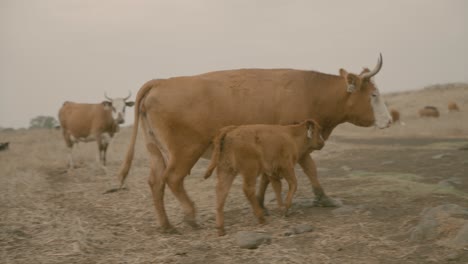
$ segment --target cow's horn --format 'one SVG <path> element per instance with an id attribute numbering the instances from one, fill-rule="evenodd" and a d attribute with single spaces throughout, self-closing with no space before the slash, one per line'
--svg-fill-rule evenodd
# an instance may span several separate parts
<path id="1" fill-rule="evenodd" d="M 123 99 L 125 100 L 124 101 L 128 100 L 131 96 L 131 91 L 129 91 L 129 95 Z"/>
<path id="2" fill-rule="evenodd" d="M 360 76 L 363 78 L 370 78 L 377 74 L 380 70 L 382 66 L 383 62 L 382 57 L 382 55 L 381 52 L 376 66 L 372 71 L 364 73 Z"/>
<path id="3" fill-rule="evenodd" d="M 112 99 L 108 97 L 106 91 L 104 95 L 107 100 L 112 101 Z"/>

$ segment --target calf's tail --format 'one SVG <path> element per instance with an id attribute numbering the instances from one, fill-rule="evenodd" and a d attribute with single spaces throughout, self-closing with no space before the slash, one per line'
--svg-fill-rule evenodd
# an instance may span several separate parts
<path id="1" fill-rule="evenodd" d="M 134 115 L 134 123 L 132 135 L 130 144 L 124 161 L 119 172 L 120 188 L 122 188 L 131 166 L 134 155 L 135 144 L 139 125 L 141 103 L 144 98 L 150 89 L 153 88 L 154 82 L 150 81 L 145 83 L 139 91 L 136 98 L 135 102 Z"/>
<path id="2" fill-rule="evenodd" d="M 229 126 L 221 129 L 218 133 L 213 140 L 213 150 L 211 160 L 206 172 L 204 176 L 204 180 L 210 177 L 214 169 L 217 167 L 221 151 L 222 151 L 223 143 L 226 134 L 236 128 L 236 126 Z"/>

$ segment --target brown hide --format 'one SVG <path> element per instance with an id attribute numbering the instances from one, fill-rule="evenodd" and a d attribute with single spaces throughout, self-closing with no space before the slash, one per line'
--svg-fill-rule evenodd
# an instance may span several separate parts
<path id="1" fill-rule="evenodd" d="M 238 173 L 243 175 L 244 183 L 244 191 L 260 223 L 264 222 L 263 211 L 259 202 L 255 197 L 256 179 L 258 175 L 268 176 L 272 183 L 275 190 L 278 205 L 282 207 L 281 186 L 279 177 L 284 177 L 289 185 L 285 206 L 285 215 L 291 204 L 292 198 L 297 187 L 297 182 L 293 167 L 301 156 L 307 155 L 313 150 L 321 149 L 324 145 L 319 125 L 314 120 L 307 120 L 298 125 L 281 126 L 277 125 L 255 125 L 229 126 L 220 130 L 213 142 L 214 148 L 211 162 L 205 174 L 206 179 L 212 174 L 213 169 L 217 166 L 218 181 L 217 186 L 217 214 L 216 221 L 219 235 L 224 235 L 224 203 L 233 180 Z M 307 137 L 309 128 L 313 131 L 312 138 Z"/>
<path id="2" fill-rule="evenodd" d="M 59 119 L 61 128 L 69 134 L 76 138 L 86 138 L 90 136 L 94 136 L 96 137 L 104 133 L 109 133 L 111 137 L 117 132 L 118 126 L 113 119 L 110 109 L 105 109 L 104 104 L 86 104 L 69 102 L 65 102 L 59 111 Z"/>
<path id="3" fill-rule="evenodd" d="M 455 102 L 451 102 L 448 104 L 448 108 L 449 112 L 456 112 L 460 111 L 459 107 L 458 106 Z"/>
<path id="4" fill-rule="evenodd" d="M 394 123 L 400 120 L 400 115 L 399 111 L 395 110 L 396 109 L 391 109 L 390 112 L 392 119 L 393 123 Z"/>
<path id="5" fill-rule="evenodd" d="M 420 117 L 431 117 L 438 118 L 439 116 L 439 112 L 437 108 L 432 106 L 427 106 L 424 108 L 419 110 L 419 112 L 418 112 Z"/>
<path id="6" fill-rule="evenodd" d="M 192 76 L 152 80 L 144 84 L 139 91 L 136 99 L 134 128 L 128 152 L 119 174 L 120 183 L 122 188 L 132 162 L 139 123 L 141 121 L 145 136 L 146 145 L 151 157 L 151 173 L 149 181 L 156 209 L 161 225 L 164 229 L 172 228 L 165 212 L 162 194 L 167 184 L 184 209 L 187 223 L 192 224 L 195 218 L 195 209 L 185 190 L 183 182 L 185 176 L 189 174 L 192 167 L 209 147 L 212 139 L 220 128 L 231 125 L 264 124 L 287 124 L 308 119 L 315 119 L 323 130 L 322 136 L 326 140 L 337 125 L 346 122 L 361 126 L 372 126 L 375 121 L 370 95 L 378 92 L 370 77 L 361 77 L 366 71 L 352 78 L 358 86 L 352 91 L 348 90 L 347 72 L 341 71 L 342 76 L 309 71 L 285 69 L 241 69 L 215 72 Z M 316 177 L 316 169 L 311 157 L 303 159 L 300 163 L 311 180 L 316 196 L 320 199 L 326 197 Z M 387 110 L 388 120 L 391 121 Z"/>

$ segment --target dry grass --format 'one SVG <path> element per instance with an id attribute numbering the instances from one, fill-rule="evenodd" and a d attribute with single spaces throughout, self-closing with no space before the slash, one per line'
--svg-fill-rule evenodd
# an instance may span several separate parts
<path id="1" fill-rule="evenodd" d="M 126 150 L 131 131 L 126 127 L 115 137 L 109 148 L 107 173 L 96 163 L 97 147 L 95 143 L 81 144 L 74 154 L 79 168 L 67 172 L 67 151 L 59 131 L 34 130 L 30 131 L 0 132 L 0 141 L 10 141 L 10 150 L 0 153 L 0 256 L 1 263 L 441 263 L 452 250 L 436 243 L 414 244 L 408 241 L 407 230 L 417 222 L 419 212 L 425 207 L 448 202 L 466 204 L 466 198 L 461 198 L 468 190 L 465 186 L 455 194 L 448 192 L 439 193 L 431 191 L 413 192 L 399 188 L 407 183 L 414 188 L 434 186 L 434 179 L 427 176 L 433 173 L 442 178 L 454 175 L 439 175 L 434 170 L 439 165 L 432 161 L 433 168 L 420 168 L 404 163 L 404 159 L 415 153 L 423 157 L 449 151 L 453 155 L 467 155 L 456 150 L 459 145 L 442 140 L 438 143 L 430 142 L 421 146 L 407 145 L 407 151 L 396 155 L 397 146 L 385 144 L 374 145 L 340 142 L 339 137 L 363 139 L 406 137 L 460 138 L 468 136 L 468 90 L 465 86 L 447 91 L 434 89 L 411 93 L 391 95 L 387 101 L 399 108 L 406 126 L 395 126 L 387 130 L 364 129 L 346 125 L 340 126 L 323 151 L 312 154 L 318 162 L 321 181 L 330 196 L 337 197 L 355 208 L 352 213 L 341 215 L 332 213 L 333 209 L 310 207 L 313 198 L 307 178 L 298 170 L 299 187 L 290 218 L 283 218 L 276 208 L 272 192 L 268 192 L 266 200 L 271 211 L 267 225 L 258 226 L 240 187 L 241 182 L 238 178 L 232 187 L 225 210 L 228 236 L 218 238 L 214 228 L 215 178 L 205 181 L 201 177 L 208 161 L 200 160 L 186 181 L 187 188 L 198 209 L 198 219 L 202 229 L 194 230 L 183 223 L 179 205 L 170 192 L 166 192 L 165 202 L 170 219 L 183 235 L 167 235 L 159 232 L 147 182 L 149 167 L 140 135 L 134 162 L 128 181 L 129 190 L 105 195 L 104 191 L 117 185 L 116 173 Z M 450 99 L 458 103 L 463 112 L 452 115 L 443 112 L 438 120 L 420 120 L 416 115 L 418 105 L 436 104 L 441 100 Z M 236 246 L 235 233 L 242 230 L 272 232 L 273 242 L 256 250 L 243 250 Z M 289 237 L 282 235 L 289 228 L 301 224 L 310 224 L 316 228 L 313 232 Z M 375 179 L 341 169 L 342 164 L 381 174 Z M 452 171 L 455 175 L 466 173 L 467 164 L 462 163 L 463 157 L 453 156 Z M 401 167 L 389 169 L 378 164 L 387 159 L 401 161 Z M 397 181 L 392 181 L 388 174 L 397 175 L 396 169 L 417 177 L 396 177 Z M 374 152 L 384 156 L 383 160 L 375 159 Z M 356 163 L 355 158 L 360 158 L 367 163 Z M 463 256 L 452 263 L 468 260 Z"/>

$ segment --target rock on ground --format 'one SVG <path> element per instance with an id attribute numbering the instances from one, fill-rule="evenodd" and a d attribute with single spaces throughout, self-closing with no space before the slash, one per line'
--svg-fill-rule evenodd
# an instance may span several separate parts
<path id="1" fill-rule="evenodd" d="M 267 244 L 271 243 L 271 234 L 267 233 L 254 232 L 244 231 L 239 231 L 236 236 L 238 245 L 242 248 L 249 249 L 255 249 L 262 244 Z"/>

